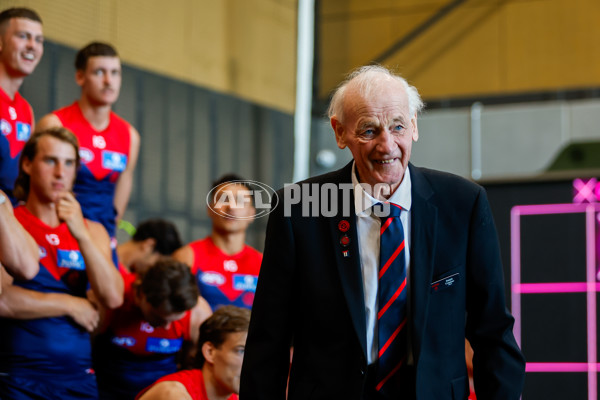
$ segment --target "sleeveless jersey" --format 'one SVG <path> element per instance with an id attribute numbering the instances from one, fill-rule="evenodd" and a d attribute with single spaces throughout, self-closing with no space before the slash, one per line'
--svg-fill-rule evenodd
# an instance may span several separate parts
<path id="1" fill-rule="evenodd" d="M 59 317 L 24 320 L 10 319 L 0 319 L 0 371 L 13 375 L 51 381 L 71 379 L 79 375 L 92 374 L 90 335 L 69 317 Z M 15 216 L 36 241 L 40 250 L 40 272 L 30 281 L 14 280 L 14 285 L 41 292 L 57 292 L 85 298 L 88 284 L 84 260 L 76 240 L 70 233 L 66 224 L 62 223 L 56 228 L 49 227 L 32 214 L 22 205 L 14 210 Z"/>
<path id="2" fill-rule="evenodd" d="M 214 311 L 219 305 L 233 305 L 250 309 L 252 305 L 262 258 L 262 254 L 246 244 L 242 251 L 234 255 L 227 255 L 216 246 L 210 237 L 189 244 L 194 253 L 194 262 L 192 268 L 192 272 L 196 277 L 201 296 L 205 298 Z"/>
<path id="3" fill-rule="evenodd" d="M 161 378 L 153 384 L 142 391 L 136 396 L 135 400 L 137 400 L 145 393 L 149 390 L 156 384 L 168 381 L 176 381 L 182 383 L 193 400 L 209 400 L 205 387 L 203 375 L 201 369 L 194 369 L 192 370 L 184 370 Z M 238 396 L 236 394 L 232 394 L 227 400 L 238 400 Z"/>
<path id="4" fill-rule="evenodd" d="M 13 197 L 14 182 L 18 174 L 18 167 L 19 157 L 23 148 L 31 133 L 33 121 L 33 116 L 29 103 L 17 92 L 13 100 L 0 88 L 0 189 L 6 192 L 14 206 L 17 200 Z"/>
<path id="5" fill-rule="evenodd" d="M 184 341 L 190 340 L 190 323 L 191 311 L 186 312 L 183 318 L 170 324 L 168 329 L 161 327 L 153 327 L 145 320 L 141 311 L 135 303 L 134 296 L 133 280 L 125 278 L 126 285 L 124 305 L 108 314 L 109 326 L 106 332 L 100 335 L 94 344 L 94 366 L 96 370 L 101 399 L 133 399 L 138 392 L 159 378 L 177 370 L 176 355 L 181 349 Z"/>
<path id="6" fill-rule="evenodd" d="M 71 105 L 60 109 L 54 112 L 64 126 L 73 132 L 79 140 L 81 163 L 81 168 L 77 175 L 76 181 L 73 189 L 81 206 L 84 216 L 91 220 L 99 222 L 105 227 L 111 237 L 115 237 L 116 229 L 116 211 L 114 207 L 114 193 L 119 176 L 126 168 L 130 150 L 130 125 L 112 111 L 110 115 L 110 121 L 108 127 L 100 132 L 95 130 L 91 124 L 84 117 L 77 101 Z"/>

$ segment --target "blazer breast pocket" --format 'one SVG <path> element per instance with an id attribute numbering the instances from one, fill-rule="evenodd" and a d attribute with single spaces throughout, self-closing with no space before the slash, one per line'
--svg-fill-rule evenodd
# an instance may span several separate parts
<path id="1" fill-rule="evenodd" d="M 430 288 L 431 293 L 435 293 L 439 292 L 455 287 L 461 279 L 461 274 L 458 272 L 454 272 L 450 271 L 449 273 L 431 283 Z"/>

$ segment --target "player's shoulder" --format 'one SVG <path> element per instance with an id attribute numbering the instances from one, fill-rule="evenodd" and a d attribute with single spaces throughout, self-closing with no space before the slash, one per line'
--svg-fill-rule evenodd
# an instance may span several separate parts
<path id="1" fill-rule="evenodd" d="M 40 119 L 36 124 L 36 128 L 39 132 L 39 130 L 43 130 L 51 128 L 62 127 L 63 125 L 62 121 L 61 120 L 58 115 L 54 112 L 47 114 L 41 118 Z"/>
<path id="2" fill-rule="evenodd" d="M 245 251 L 247 257 L 254 259 L 258 259 L 261 260 L 262 258 L 262 253 L 253 247 L 249 245 L 245 245 L 244 249 L 244 253 Z"/>
<path id="3" fill-rule="evenodd" d="M 185 387 L 181 382 L 175 381 L 163 381 L 158 383 L 153 386 L 141 397 L 138 399 L 146 400 L 163 399 L 192 400 L 192 398 Z"/>

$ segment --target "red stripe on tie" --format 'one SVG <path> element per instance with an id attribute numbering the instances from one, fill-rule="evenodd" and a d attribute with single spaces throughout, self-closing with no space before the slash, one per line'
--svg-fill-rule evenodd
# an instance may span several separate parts
<path id="1" fill-rule="evenodd" d="M 378 279 L 382 279 L 381 278 L 385 273 L 389 267 L 393 262 L 401 251 L 404 249 L 405 245 L 405 241 L 403 240 L 402 242 L 390 257 L 383 267 L 382 266 L 379 272 Z"/>
<path id="2" fill-rule="evenodd" d="M 389 301 L 386 304 L 379 312 L 378 315 L 378 319 L 380 319 L 387 310 L 398 296 L 400 295 L 404 288 L 406 284 L 406 276 L 405 278 L 400 286 Z"/>
<path id="3" fill-rule="evenodd" d="M 381 389 L 386 382 L 398 371 L 406 359 L 404 357 L 398 364 L 397 366 L 392 369 L 392 371 L 378 383 L 375 389 L 378 391 L 381 390 Z"/>
<path id="4" fill-rule="evenodd" d="M 380 358 L 391 344 L 396 337 L 400 332 L 404 326 L 406 322 L 406 317 L 393 333 L 387 341 L 384 346 L 381 347 L 379 351 L 379 356 Z"/>
<path id="5" fill-rule="evenodd" d="M 392 222 L 393 221 L 393 217 L 389 217 L 381 227 L 380 230 L 380 235 L 382 235 Z"/>

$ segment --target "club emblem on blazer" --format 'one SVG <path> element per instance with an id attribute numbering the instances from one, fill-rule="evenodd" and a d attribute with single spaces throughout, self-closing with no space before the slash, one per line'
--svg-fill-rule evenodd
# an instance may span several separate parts
<path id="1" fill-rule="evenodd" d="M 349 230 L 350 226 L 349 222 L 346 220 L 341 220 L 338 224 L 338 229 L 342 232 L 346 232 Z"/>
<path id="2" fill-rule="evenodd" d="M 340 244 L 345 247 L 347 247 L 350 243 L 350 239 L 348 235 L 342 235 L 340 239 Z"/>

